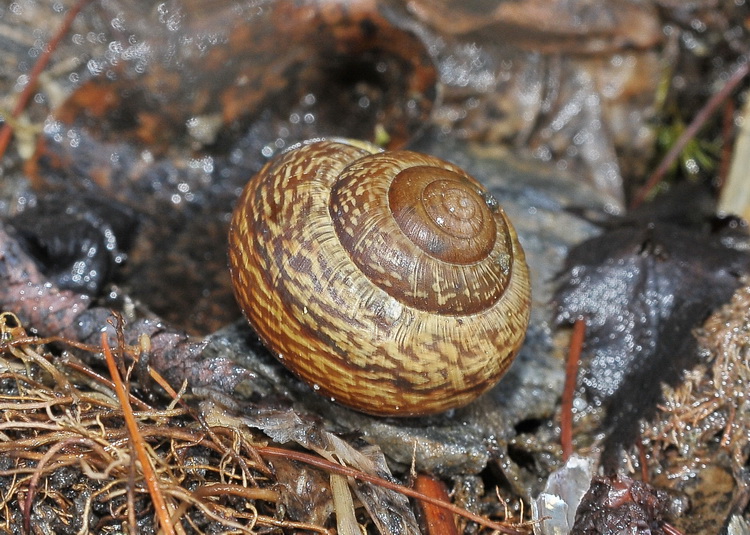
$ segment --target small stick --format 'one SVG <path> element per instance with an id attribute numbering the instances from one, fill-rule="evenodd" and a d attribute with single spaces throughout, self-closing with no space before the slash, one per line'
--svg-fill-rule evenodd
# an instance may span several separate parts
<path id="1" fill-rule="evenodd" d="M 631 204 L 631 209 L 636 208 L 641 205 L 652 190 L 662 179 L 689 141 L 693 139 L 702 126 L 713 114 L 716 109 L 734 90 L 750 71 L 750 62 L 742 62 L 720 90 L 713 95 L 698 113 L 661 161 L 657 168 L 650 176 L 645 185 L 640 188 L 636 193 Z"/>
<path id="2" fill-rule="evenodd" d="M 683 535 L 682 531 L 681 531 L 675 527 L 670 524 L 666 522 L 662 524 L 662 530 L 668 535 Z"/>
<path id="3" fill-rule="evenodd" d="M 455 519 L 454 515 L 443 509 L 432 504 L 420 502 L 422 512 L 426 529 L 428 535 L 458 535 Z M 449 497 L 445 484 L 441 481 L 427 474 L 422 473 L 417 476 L 414 482 L 414 489 L 426 495 L 434 497 L 448 503 Z"/>
<path id="4" fill-rule="evenodd" d="M 130 438 L 137 457 L 141 465 L 142 472 L 163 531 L 167 535 L 174 535 L 175 531 L 166 502 L 159 486 L 157 476 L 142 440 L 139 435 L 138 425 L 128 398 L 127 392 L 119 374 L 118 367 L 108 343 L 107 335 L 103 332 L 101 336 L 102 347 L 109 372 L 114 382 L 115 389 L 122 408 L 123 414 Z"/>
<path id="5" fill-rule="evenodd" d="M 649 483 L 650 479 L 650 475 L 648 469 L 648 461 L 646 451 L 643 443 L 640 439 L 637 443 L 637 447 L 639 456 L 639 460 L 641 469 L 641 478 L 644 483 Z"/>
<path id="6" fill-rule="evenodd" d="M 47 45 L 32 69 L 29 75 L 29 80 L 26 86 L 20 94 L 11 115 L 14 119 L 19 117 L 27 105 L 37 85 L 39 77 L 48 64 L 52 54 L 57 48 L 61 40 L 68 32 L 74 20 L 78 14 L 91 0 L 79 0 L 69 11 L 57 32 Z M 9 122 L 5 122 L 0 129 L 0 160 L 4 156 L 11 138 L 13 132 L 13 128 Z"/>
<path id="7" fill-rule="evenodd" d="M 561 407 L 561 442 L 563 453 L 563 461 L 567 461 L 573 452 L 573 405 L 575 394 L 579 366 L 582 347 L 584 342 L 586 327 L 585 321 L 579 318 L 575 321 L 571 338 L 566 368 L 565 386 L 562 394 Z"/>
<path id="8" fill-rule="evenodd" d="M 721 191 L 728 176 L 732 159 L 733 149 L 733 133 L 735 129 L 734 118 L 736 110 L 736 106 L 733 100 L 728 100 L 723 108 L 721 144 L 722 145 L 719 165 L 717 171 L 717 190 Z"/>

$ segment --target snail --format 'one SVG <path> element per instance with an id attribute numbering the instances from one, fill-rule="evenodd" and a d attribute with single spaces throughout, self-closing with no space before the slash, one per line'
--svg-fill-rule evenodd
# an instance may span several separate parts
<path id="1" fill-rule="evenodd" d="M 272 160 L 245 186 L 233 215 L 229 235 L 230 270 L 235 295 L 247 318 L 265 344 L 285 366 L 320 393 L 361 412 L 386 416 L 411 416 L 435 413 L 465 405 L 493 386 L 508 368 L 523 341 L 529 320 L 530 288 L 526 258 L 508 218 L 488 191 L 459 167 L 434 157 L 408 151 L 385 152 L 370 143 L 336 140 L 306 142 Z"/>

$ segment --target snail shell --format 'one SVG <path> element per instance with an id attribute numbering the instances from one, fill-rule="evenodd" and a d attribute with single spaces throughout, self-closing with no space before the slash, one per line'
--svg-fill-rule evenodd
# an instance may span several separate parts
<path id="1" fill-rule="evenodd" d="M 360 142 L 319 141 L 301 145 L 270 162 L 246 185 L 234 212 L 229 235 L 229 259 L 235 294 L 251 325 L 284 365 L 323 394 L 349 407 L 375 415 L 409 416 L 439 412 L 467 404 L 496 383 L 509 366 L 522 343 L 529 320 L 530 288 L 525 257 L 511 223 L 489 192 L 457 166 L 433 157 L 406 151 L 382 152 L 375 146 Z"/>

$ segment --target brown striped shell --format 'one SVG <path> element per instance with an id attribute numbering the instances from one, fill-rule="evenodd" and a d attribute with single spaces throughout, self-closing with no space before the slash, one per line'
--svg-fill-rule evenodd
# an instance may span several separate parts
<path id="1" fill-rule="evenodd" d="M 439 412 L 467 404 L 495 384 L 510 365 L 523 340 L 529 319 L 530 289 L 525 258 L 514 229 L 492 196 L 475 180 L 455 165 L 430 156 L 406 151 L 383 152 L 369 144 L 344 141 L 319 141 L 301 145 L 270 162 L 246 186 L 234 212 L 229 237 L 229 258 L 235 294 L 250 323 L 282 363 L 324 395 L 357 410 L 378 415 L 407 416 Z"/>

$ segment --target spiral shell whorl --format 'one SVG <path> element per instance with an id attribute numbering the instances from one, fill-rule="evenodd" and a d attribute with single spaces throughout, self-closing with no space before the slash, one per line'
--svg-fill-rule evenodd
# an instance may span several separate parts
<path id="1" fill-rule="evenodd" d="M 434 158 L 409 152 L 377 152 L 369 147 L 325 140 L 300 147 L 269 163 L 245 188 L 234 215 L 230 232 L 230 262 L 237 298 L 256 331 L 287 367 L 325 394 L 358 410 L 381 415 L 410 415 L 437 412 L 466 404 L 493 385 L 507 368 L 523 340 L 529 312 L 529 285 L 523 252 L 507 219 L 481 186 L 459 168 Z M 417 191 L 422 201 L 413 203 Z"/>
<path id="2" fill-rule="evenodd" d="M 374 284 L 399 301 L 421 310 L 451 315 L 475 313 L 492 306 L 502 294 L 512 265 L 507 223 L 503 215 L 482 198 L 483 187 L 458 167 L 432 157 L 405 151 L 368 155 L 348 166 L 338 178 L 331 193 L 331 217 L 342 245 L 354 262 Z"/>

